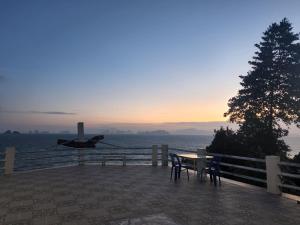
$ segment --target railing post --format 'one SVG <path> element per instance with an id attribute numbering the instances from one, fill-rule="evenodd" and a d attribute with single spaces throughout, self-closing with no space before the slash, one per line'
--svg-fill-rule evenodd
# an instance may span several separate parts
<path id="1" fill-rule="evenodd" d="M 123 154 L 123 166 L 126 166 L 126 156 L 127 155 Z"/>
<path id="2" fill-rule="evenodd" d="M 102 158 L 102 166 L 105 166 L 106 164 L 106 157 L 104 155 Z"/>
<path id="3" fill-rule="evenodd" d="M 14 168 L 15 152 L 15 147 L 7 147 L 5 153 L 5 164 L 4 169 L 5 169 L 4 173 L 5 175 L 9 175 L 13 173 Z"/>
<path id="4" fill-rule="evenodd" d="M 281 194 L 281 191 L 279 187 L 280 181 L 279 175 L 280 171 L 279 164 L 280 160 L 279 156 L 266 156 L 266 166 L 267 184 L 267 192 L 274 194 Z"/>
<path id="5" fill-rule="evenodd" d="M 198 158 L 196 161 L 197 177 L 198 180 L 202 179 L 204 176 L 204 180 L 206 180 L 206 176 L 207 176 L 205 168 L 206 168 L 206 158 Z M 206 156 L 207 154 L 208 153 L 204 150 L 206 149 L 197 149 L 197 155 L 200 156 Z"/>
<path id="6" fill-rule="evenodd" d="M 85 160 L 84 153 L 84 149 L 79 149 L 79 163 L 80 167 L 82 165 L 84 165 L 84 158 Z"/>
<path id="7" fill-rule="evenodd" d="M 158 146 L 156 145 L 152 145 L 152 166 L 157 166 L 158 165 L 157 156 L 158 150 Z"/>
<path id="8" fill-rule="evenodd" d="M 162 161 L 162 166 L 164 167 L 168 166 L 168 145 L 161 145 Z"/>

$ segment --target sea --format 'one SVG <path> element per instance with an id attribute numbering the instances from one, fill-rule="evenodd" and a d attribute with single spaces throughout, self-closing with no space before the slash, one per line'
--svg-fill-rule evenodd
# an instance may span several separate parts
<path id="1" fill-rule="evenodd" d="M 51 157 L 52 153 L 61 154 L 60 160 L 63 162 L 64 159 L 75 159 L 67 154 L 72 150 L 56 145 L 57 139 L 66 139 L 70 140 L 76 138 L 76 135 L 68 134 L 20 134 L 18 135 L 0 135 L 0 155 L 4 153 L 6 147 L 12 146 L 16 147 L 16 162 L 17 168 L 23 168 L 28 169 L 38 167 L 37 165 L 51 163 Z M 97 150 L 104 152 L 106 147 L 111 147 L 118 146 L 118 148 L 128 148 L 143 147 L 145 148 L 144 153 L 151 153 L 151 145 L 159 145 L 166 144 L 171 148 L 177 148 L 196 151 L 199 148 L 204 148 L 210 144 L 213 139 L 213 135 L 145 135 L 124 134 L 120 135 L 105 135 L 103 142 L 106 143 L 97 145 Z M 289 154 L 291 158 L 292 156 L 300 152 L 300 137 L 287 137 L 285 140 L 292 150 Z M 38 164 L 37 160 L 31 162 L 29 158 L 41 158 Z M 126 152 L 135 153 L 141 150 L 132 149 Z M 111 152 L 117 152 L 120 150 L 114 149 L 108 151 Z M 87 138 L 94 136 L 92 135 L 87 135 Z"/>

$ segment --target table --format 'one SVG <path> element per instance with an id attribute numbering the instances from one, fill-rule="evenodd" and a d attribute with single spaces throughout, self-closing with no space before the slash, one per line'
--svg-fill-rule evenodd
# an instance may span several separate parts
<path id="1" fill-rule="evenodd" d="M 199 155 L 195 153 L 188 153 L 186 154 L 177 154 L 180 158 L 192 160 L 193 162 L 194 171 L 197 171 L 197 177 L 199 178 L 200 174 L 201 176 L 202 169 L 205 169 L 206 167 L 206 159 L 212 159 L 213 157 L 214 156 L 200 155 Z M 196 166 L 196 162 L 197 164 L 197 169 Z"/>

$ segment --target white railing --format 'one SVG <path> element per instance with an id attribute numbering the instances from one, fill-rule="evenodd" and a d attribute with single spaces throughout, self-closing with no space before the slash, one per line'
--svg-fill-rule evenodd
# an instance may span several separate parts
<path id="1" fill-rule="evenodd" d="M 280 161 L 280 158 L 277 156 L 268 156 L 264 159 L 255 158 L 238 156 L 223 154 L 219 154 L 213 153 L 209 155 L 218 156 L 222 158 L 222 160 L 220 163 L 221 168 L 220 173 L 224 176 L 228 175 L 233 179 L 234 177 L 259 183 L 267 187 L 268 192 L 276 194 L 286 193 L 290 193 L 299 195 L 300 187 L 299 185 L 287 183 L 292 179 L 300 179 L 300 164 L 288 162 Z M 299 168 L 296 173 L 287 172 L 281 167 Z M 177 148 L 170 148 L 176 152 L 191 152 L 190 150 L 186 150 Z M 255 165 L 240 165 L 243 160 L 249 164 L 254 163 L 258 163 Z M 251 176 L 242 172 L 247 171 L 255 173 L 256 176 Z M 227 159 L 232 159 L 230 163 L 224 162 Z M 291 190 L 298 191 L 297 193 L 289 191 Z M 241 161 L 239 163 L 235 162 L 235 160 Z M 257 177 L 258 174 L 261 177 Z"/>
<path id="2" fill-rule="evenodd" d="M 151 165 L 155 166 L 159 165 L 168 166 L 168 146 L 166 145 L 159 146 L 155 145 L 148 147 L 101 147 L 94 149 L 81 149 L 61 148 L 49 150 L 43 150 L 15 152 L 14 148 L 6 148 L 5 159 L 3 161 L 4 165 L 3 169 L 5 174 L 10 174 L 14 171 L 16 172 L 50 168 L 57 167 L 75 165 L 94 164 L 105 165 L 110 163 L 115 165 L 120 163 L 123 165 L 129 164 L 140 165 Z M 11 169 L 11 165 L 13 165 L 13 170 Z"/>
<path id="3" fill-rule="evenodd" d="M 294 183 L 293 180 L 294 179 L 299 180 L 299 184 L 300 182 L 300 164 L 296 163 L 286 162 L 279 162 L 278 165 L 280 169 L 280 171 L 278 174 L 278 175 L 281 179 L 281 181 L 278 185 L 284 193 L 286 188 L 287 189 L 288 189 L 296 191 L 300 191 L 300 186 L 293 184 L 290 183 Z M 294 172 L 292 174 L 291 170 L 295 170 L 296 167 L 296 172 Z M 282 170 L 286 171 L 286 170 L 290 172 L 282 172 Z M 288 183 L 288 184 L 286 183 L 287 181 Z"/>
<path id="4" fill-rule="evenodd" d="M 16 171 L 56 167 L 63 165 L 80 165 L 93 163 L 97 163 L 100 165 L 104 165 L 111 161 L 114 162 L 120 162 L 124 166 L 131 163 L 142 162 L 145 164 L 156 166 L 159 164 L 163 166 L 168 166 L 169 159 L 168 156 L 169 151 L 191 153 L 196 153 L 195 151 L 177 148 L 169 148 L 168 145 L 160 145 L 162 146 L 153 145 L 152 147 L 114 148 L 90 149 L 85 149 L 81 150 L 75 149 L 54 150 L 49 153 L 49 151 L 15 153 L 16 151 L 14 147 L 7 148 L 0 161 L 4 165 L 0 170 L 2 169 L 6 175 L 12 174 L 14 170 Z M 222 159 L 220 163 L 221 169 L 220 171 L 221 175 L 233 178 L 234 177 L 259 183 L 263 186 L 267 186 L 268 192 L 279 194 L 283 192 L 292 193 L 287 190 L 292 190 L 299 193 L 300 187 L 291 181 L 293 179 L 300 179 L 300 164 L 280 161 L 279 156 L 267 156 L 266 159 L 262 159 L 222 154 L 209 154 L 214 156 L 218 156 Z M 17 163 L 21 161 L 25 165 L 22 169 Z M 293 169 L 285 169 L 287 168 L 295 168 Z M 115 150 L 118 152 L 113 152 Z"/>

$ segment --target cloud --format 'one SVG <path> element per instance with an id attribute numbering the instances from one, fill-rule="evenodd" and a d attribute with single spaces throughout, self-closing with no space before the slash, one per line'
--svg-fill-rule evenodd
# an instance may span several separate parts
<path id="1" fill-rule="evenodd" d="M 1 113 L 12 113 L 29 114 L 39 114 L 56 115 L 75 115 L 77 114 L 73 112 L 69 112 L 55 111 L 20 111 L 12 110 L 14 111 L 4 110 L 0 110 Z"/>
<path id="2" fill-rule="evenodd" d="M 75 115 L 77 114 L 73 112 L 69 112 L 55 111 L 31 111 L 28 113 L 39 114 L 43 114 L 58 115 Z"/>

